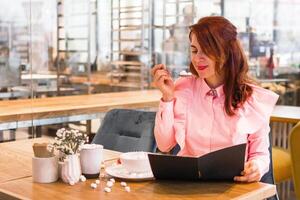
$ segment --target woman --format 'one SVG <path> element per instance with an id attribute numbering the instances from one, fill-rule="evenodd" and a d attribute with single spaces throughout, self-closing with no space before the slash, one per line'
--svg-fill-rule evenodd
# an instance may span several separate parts
<path id="1" fill-rule="evenodd" d="M 199 156 L 223 148 L 247 142 L 247 159 L 243 172 L 234 178 L 235 181 L 250 182 L 259 181 L 269 168 L 269 119 L 274 106 L 279 96 L 268 90 L 256 86 L 247 75 L 248 67 L 246 58 L 238 40 L 236 27 L 223 17 L 213 16 L 203 18 L 190 27 L 190 42 L 191 60 L 190 69 L 194 76 L 177 79 L 175 84 L 165 66 L 161 64 L 157 65 L 152 69 L 152 73 L 155 85 L 162 93 L 162 97 L 156 117 L 155 136 L 158 147 L 162 152 L 169 152 L 177 143 L 180 147 L 179 156 Z"/>

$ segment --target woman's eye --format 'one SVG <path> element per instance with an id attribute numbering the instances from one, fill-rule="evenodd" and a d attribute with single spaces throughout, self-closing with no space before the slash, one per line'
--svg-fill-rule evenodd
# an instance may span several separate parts
<path id="1" fill-rule="evenodd" d="M 194 50 L 190 51 L 194 54 L 196 54 L 198 52 Z"/>

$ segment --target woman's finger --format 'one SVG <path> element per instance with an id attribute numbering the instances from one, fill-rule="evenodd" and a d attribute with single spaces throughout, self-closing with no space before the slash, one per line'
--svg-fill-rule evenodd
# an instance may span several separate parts
<path id="1" fill-rule="evenodd" d="M 154 76 L 157 70 L 161 70 L 166 68 L 165 67 L 163 64 L 158 64 L 154 66 L 151 71 L 151 75 Z"/>
<path id="2" fill-rule="evenodd" d="M 248 178 L 247 182 L 252 182 L 259 181 L 260 175 L 258 172 L 255 172 L 247 176 L 247 180 Z"/>
<path id="3" fill-rule="evenodd" d="M 253 165 L 252 165 L 249 167 L 244 169 L 244 172 L 243 170 L 242 175 L 247 175 L 252 173 L 256 171 L 257 170 L 258 170 L 257 166 Z"/>
<path id="4" fill-rule="evenodd" d="M 235 176 L 234 179 L 234 181 L 243 182 L 247 181 L 248 180 L 246 176 Z"/>
<path id="5" fill-rule="evenodd" d="M 165 70 L 157 70 L 154 76 L 155 77 L 157 75 L 164 74 L 165 75 L 169 75 L 169 73 Z"/>
<path id="6" fill-rule="evenodd" d="M 234 179 L 235 181 L 244 182 L 250 182 L 259 181 L 260 175 L 260 173 L 258 171 L 254 171 L 256 172 L 247 175 L 241 176 L 235 176 Z"/>
<path id="7" fill-rule="evenodd" d="M 157 83 L 161 86 L 165 84 L 166 82 L 164 81 L 172 81 L 172 80 L 169 76 L 165 75 L 164 75 L 160 76 L 160 77 L 157 82 L 159 82 Z"/>
<path id="8" fill-rule="evenodd" d="M 168 72 L 167 72 L 164 70 L 158 70 L 155 74 L 154 78 L 154 82 L 156 82 L 162 75 L 167 76 L 169 76 Z"/>
<path id="9" fill-rule="evenodd" d="M 253 165 L 253 161 L 247 161 L 244 166 L 244 168 L 248 168 L 252 166 Z"/>

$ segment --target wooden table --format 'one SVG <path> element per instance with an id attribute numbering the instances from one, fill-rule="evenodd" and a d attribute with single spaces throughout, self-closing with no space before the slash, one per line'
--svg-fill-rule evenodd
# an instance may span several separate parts
<path id="1" fill-rule="evenodd" d="M 113 93 L 106 93 L 87 95 L 68 96 L 33 99 L 0 101 L 0 106 L 1 110 L 0 115 L 0 130 L 10 129 L 14 128 L 36 126 L 41 125 L 63 123 L 63 122 L 87 120 L 98 118 L 98 114 L 102 112 L 106 112 L 111 109 L 116 108 L 135 108 L 158 107 L 159 100 L 161 97 L 161 93 L 157 90 L 140 90 L 138 91 L 132 91 Z"/>
<path id="2" fill-rule="evenodd" d="M 160 91 L 156 90 L 141 90 L 137 91 L 131 91 L 112 93 L 106 93 L 86 95 L 55 97 L 35 99 L 18 100 L 0 101 L 0 106 L 1 110 L 0 115 L 0 130 L 12 129 L 15 128 L 37 126 L 67 122 L 76 121 L 87 120 L 99 118 L 101 112 L 106 112 L 111 109 L 116 108 L 140 108 L 153 107 L 157 108 L 161 95 Z M 271 117 L 271 121 L 286 121 L 295 123 L 300 121 L 300 107 L 292 106 L 276 106 Z"/>
<path id="3" fill-rule="evenodd" d="M 275 186 L 261 183 L 242 184 L 228 183 L 197 182 L 159 181 L 135 182 L 127 182 L 131 189 L 131 193 L 127 193 L 117 180 L 110 193 L 105 193 L 103 190 L 107 181 L 102 179 L 99 187 L 93 190 L 89 185 L 96 180 L 90 180 L 78 183 L 73 186 L 70 186 L 60 181 L 49 184 L 43 184 L 33 183 L 31 177 L 29 177 L 0 184 L 0 198 L 10 196 L 22 199 L 48 199 L 65 200 L 69 199 L 76 200 L 84 199 L 117 200 L 132 200 L 143 199 L 153 200 L 157 199 L 164 200 L 179 200 L 183 199 L 188 200 L 193 200 L 202 199 L 211 200 L 220 199 L 218 200 L 232 199 L 253 200 L 264 199 L 275 194 Z"/>
<path id="4" fill-rule="evenodd" d="M 286 149 L 288 149 L 289 144 L 288 140 L 289 136 L 289 134 L 294 126 L 300 121 L 300 107 L 294 106 L 287 106 L 279 105 L 274 108 L 270 121 L 270 123 L 272 138 L 272 145 Z"/>
<path id="5" fill-rule="evenodd" d="M 280 78 L 273 78 L 271 79 L 259 79 L 257 80 L 261 83 L 272 83 L 285 82 L 283 83 L 291 82 L 291 80 L 290 79 Z"/>
<path id="6" fill-rule="evenodd" d="M 31 164 L 33 155 L 32 145 L 36 142 L 40 143 L 53 141 L 53 138 L 48 137 L 39 138 L 22 140 L 12 142 L 0 143 L 0 183 L 7 182 L 13 180 L 22 178 L 31 177 L 32 173 L 32 168 Z M 104 159 L 105 160 L 114 158 L 118 158 L 120 153 L 108 150 L 105 150 Z"/>
<path id="7" fill-rule="evenodd" d="M 0 116 L 0 122 L 8 122 L 12 121 L 37 119 L 46 118 L 56 117 L 61 116 L 67 116 L 79 114 L 84 114 L 107 111 L 109 109 L 119 107 L 133 108 L 137 107 L 158 106 L 158 102 L 161 96 L 160 92 L 157 90 L 146 90 L 142 91 L 133 91 L 113 93 L 106 93 L 87 95 L 68 96 L 33 99 L 19 100 L 1 101 L 0 104 L 1 109 Z"/>
<path id="8" fill-rule="evenodd" d="M 55 74 L 22 74 L 21 77 L 22 80 L 30 80 L 28 81 L 35 80 L 55 80 L 57 79 L 57 75 Z"/>
<path id="9" fill-rule="evenodd" d="M 192 182 L 158 181 L 134 182 L 127 182 L 131 189 L 130 193 L 125 192 L 124 188 L 120 186 L 119 180 L 113 187 L 111 193 L 105 193 L 103 189 L 106 183 L 106 179 L 101 179 L 100 187 L 94 190 L 90 186 L 94 179 L 89 180 L 85 182 L 80 182 L 73 186 L 68 185 L 60 181 L 49 184 L 40 184 L 32 182 L 31 171 L 31 158 L 33 154 L 31 146 L 34 142 L 43 142 L 50 139 L 40 138 L 36 139 L 20 141 L 0 144 L 0 150 L 1 154 L 0 159 L 0 199 L 54 199 L 58 200 L 63 199 L 114 199 L 128 200 L 135 199 L 175 199 L 244 199 L 242 200 L 263 199 L 275 194 L 276 190 L 274 185 L 259 183 L 243 184 L 218 182 L 220 183 L 208 182 Z M 119 153 L 106 150 L 104 153 L 104 160 L 118 157 Z"/>
<path id="10" fill-rule="evenodd" d="M 30 85 L 31 87 L 36 88 L 40 85 L 43 84 L 43 85 L 46 84 L 48 88 L 49 87 L 53 86 L 53 87 L 57 86 L 57 83 L 58 79 L 64 79 L 67 77 L 63 75 L 59 76 L 56 75 L 58 74 L 50 73 L 46 73 L 40 72 L 42 73 L 28 74 L 22 74 L 21 76 L 22 84 Z"/>
<path id="11" fill-rule="evenodd" d="M 276 105 L 271 116 L 271 121 L 282 122 L 294 123 L 298 123 L 300 120 L 300 107 L 296 106 L 292 106 Z"/>
<path id="12" fill-rule="evenodd" d="M 49 118 L 57 117 L 70 116 L 80 114 L 85 114 L 101 112 L 105 112 L 113 108 L 134 108 L 153 107 L 157 107 L 162 94 L 157 90 L 140 90 L 138 91 L 130 91 L 124 92 L 106 93 L 85 95 L 54 97 L 37 99 L 14 100 L 4 101 L 0 101 L 0 106 L 1 110 L 0 115 L 0 123 L 19 121 L 26 120 Z M 282 119 L 280 120 L 287 120 L 290 122 L 296 122 L 300 121 L 300 107 L 292 106 L 283 106 L 279 105 L 275 107 L 270 120 Z"/>

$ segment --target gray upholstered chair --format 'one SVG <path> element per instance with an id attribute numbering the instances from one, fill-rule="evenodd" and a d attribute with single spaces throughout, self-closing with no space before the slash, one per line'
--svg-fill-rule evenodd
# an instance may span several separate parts
<path id="1" fill-rule="evenodd" d="M 108 149 L 122 152 L 135 151 L 141 151 L 154 152 L 156 148 L 156 145 L 154 136 L 155 112 L 135 110 L 129 109 L 113 109 L 106 113 L 103 121 L 92 142 L 93 143 L 99 144 L 103 145 L 105 149 Z"/>

